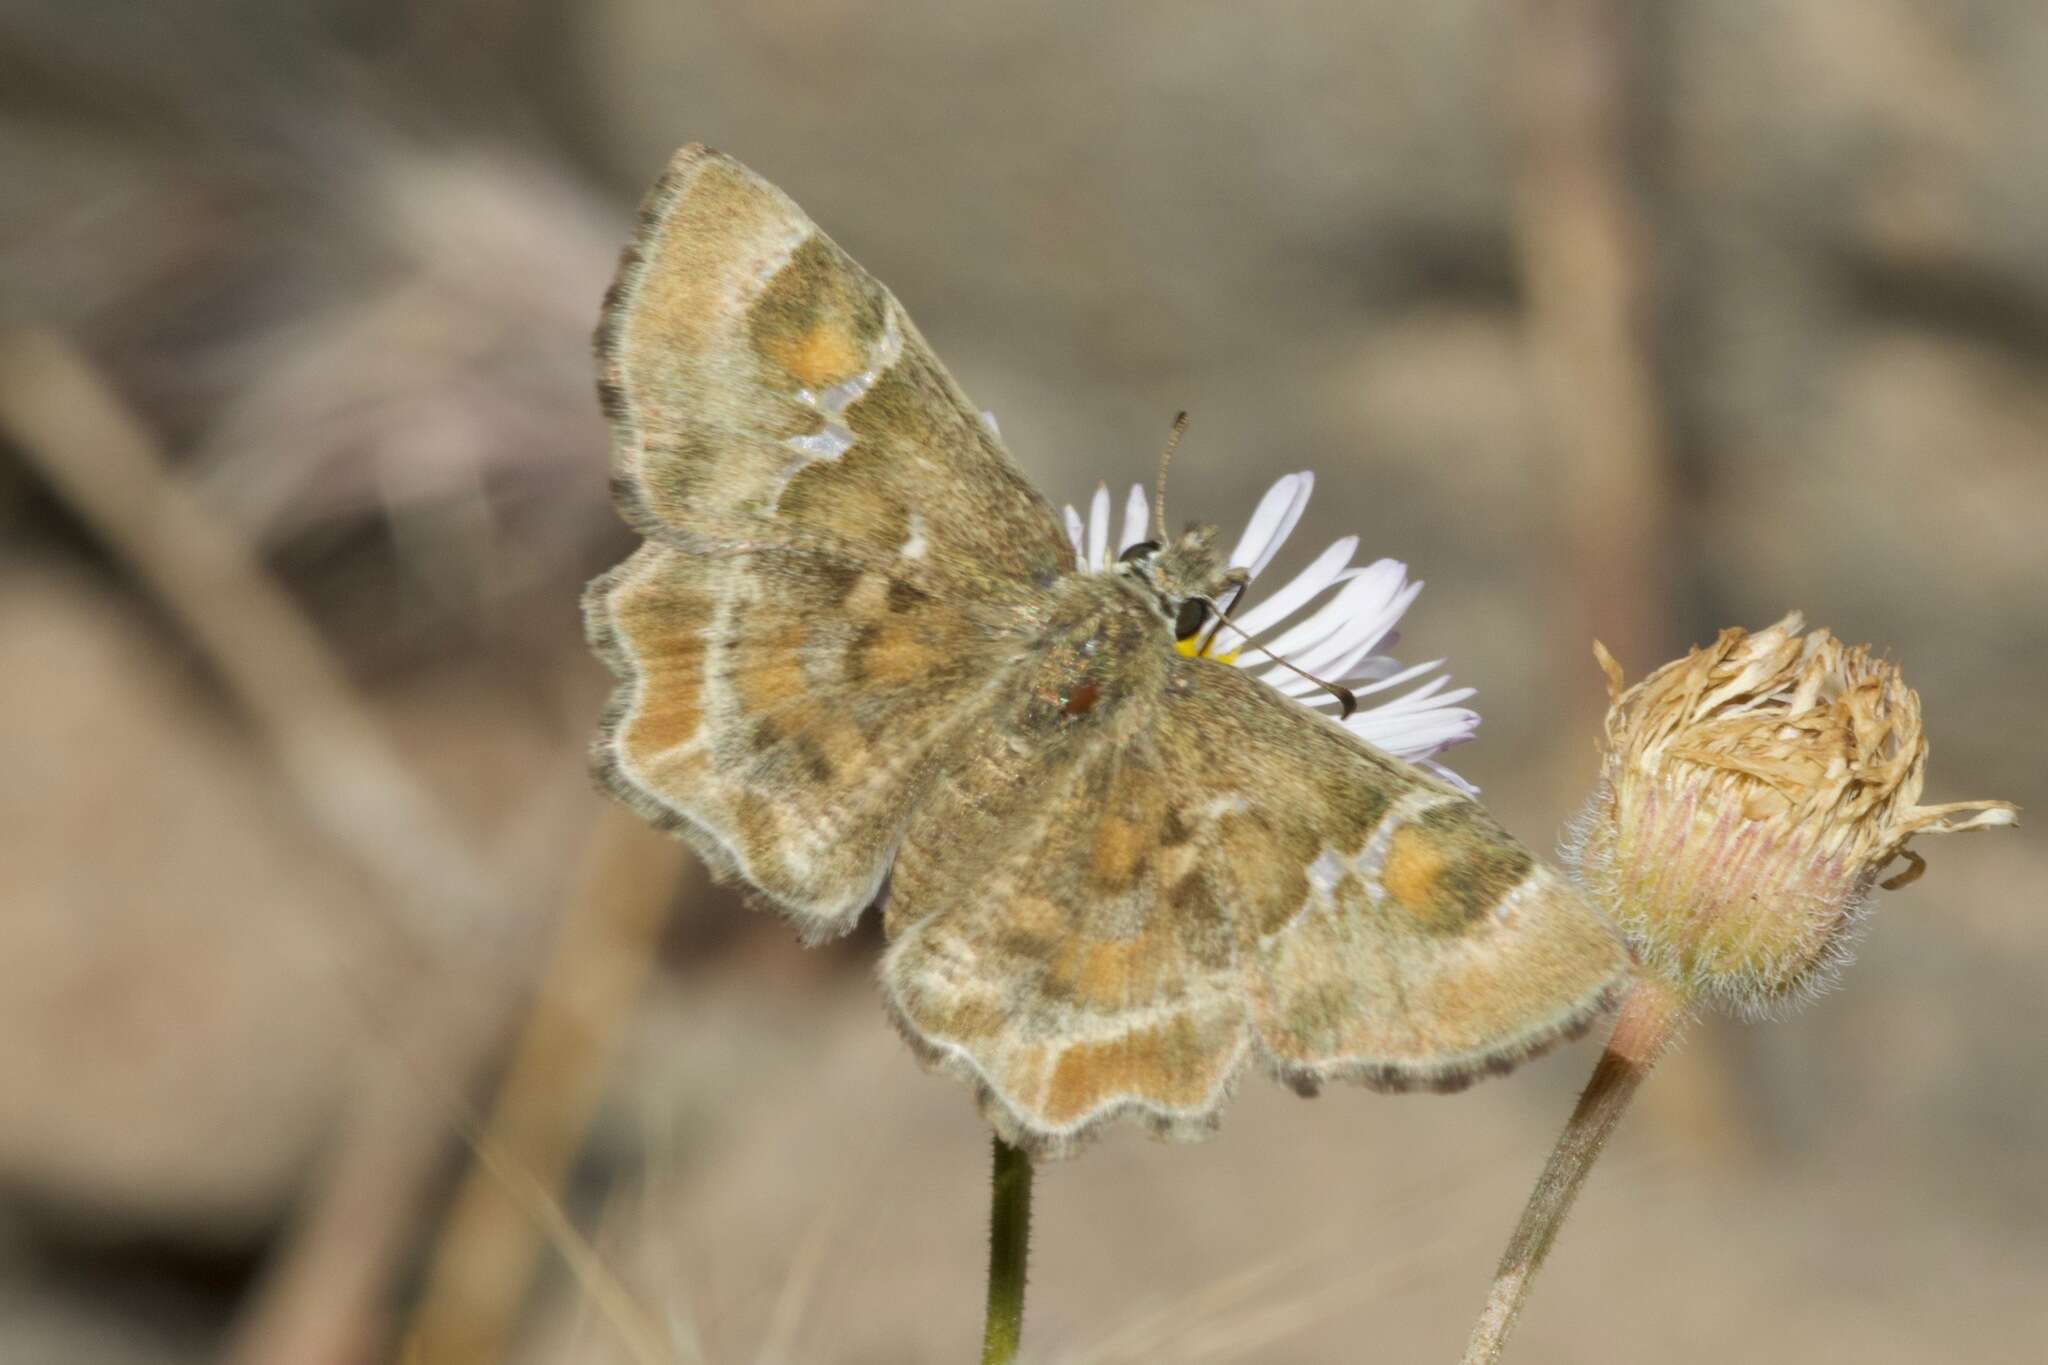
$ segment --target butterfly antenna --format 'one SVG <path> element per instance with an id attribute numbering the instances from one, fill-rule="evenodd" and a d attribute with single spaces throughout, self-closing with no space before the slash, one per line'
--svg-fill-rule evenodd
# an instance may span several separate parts
<path id="1" fill-rule="evenodd" d="M 1189 421 L 1189 414 L 1182 410 L 1175 417 L 1167 443 L 1160 459 L 1155 505 L 1159 536 L 1164 540 L 1168 533 L 1165 508 L 1165 491 L 1168 472 L 1172 460 L 1182 440 Z"/>
<path id="2" fill-rule="evenodd" d="M 1341 709 L 1340 719 L 1348 719 L 1357 709 L 1356 694 L 1348 688 L 1309 673 L 1264 646 L 1251 642 L 1248 635 L 1232 621 L 1213 599 L 1204 599 L 1219 623 L 1237 631 L 1246 641 L 1245 647 L 1255 649 L 1293 673 L 1327 692 L 1338 701 Z"/>

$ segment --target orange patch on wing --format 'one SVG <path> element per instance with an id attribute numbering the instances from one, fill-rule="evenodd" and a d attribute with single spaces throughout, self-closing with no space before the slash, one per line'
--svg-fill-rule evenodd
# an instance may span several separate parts
<path id="1" fill-rule="evenodd" d="M 810 728 L 824 756 L 836 771 L 845 773 L 869 758 L 869 745 L 856 726 L 842 718 L 827 715 L 819 718 Z"/>
<path id="2" fill-rule="evenodd" d="M 678 746 L 696 734 L 702 717 L 701 696 L 703 682 L 704 642 L 700 629 L 710 620 L 710 604 L 697 596 L 663 584 L 670 595 L 657 601 L 625 595 L 613 607 L 613 625 L 635 661 L 640 682 L 636 709 L 622 741 L 627 753 L 638 762 Z M 641 590 L 652 593 L 653 584 Z"/>
<path id="3" fill-rule="evenodd" d="M 627 754 L 636 761 L 643 761 L 675 748 L 696 736 L 701 723 L 702 712 L 697 700 L 701 677 L 691 674 L 667 680 L 651 675 L 640 704 L 623 739 Z"/>
<path id="4" fill-rule="evenodd" d="M 1028 894 L 1018 894 L 1009 904 L 1007 918 L 1013 929 L 1021 935 L 1054 941 L 1066 934 L 1069 923 L 1068 918 L 1058 905 L 1045 897 Z"/>
<path id="5" fill-rule="evenodd" d="M 905 625 L 892 624 L 881 627 L 862 653 L 862 661 L 868 676 L 877 681 L 899 683 L 915 681 L 924 678 L 944 661 L 944 656 Z"/>
<path id="6" fill-rule="evenodd" d="M 750 714 L 777 713 L 799 705 L 814 694 L 814 689 L 804 674 L 799 654 L 792 648 L 771 648 L 749 651 L 754 655 L 738 670 L 734 681 L 743 705 Z"/>
<path id="7" fill-rule="evenodd" d="M 1150 845 L 1146 832 L 1130 821 L 1110 815 L 1102 820 L 1096 831 L 1091 858 L 1091 875 L 1096 882 L 1110 889 L 1123 890 L 1132 883 Z"/>
<path id="8" fill-rule="evenodd" d="M 1052 972 L 1071 989 L 1078 1003 L 1094 1009 L 1110 1011 L 1128 1008 L 1133 999 L 1143 999 L 1151 994 L 1151 985 L 1161 974 L 1157 956 L 1164 946 L 1149 932 L 1129 941 L 1071 944 L 1064 949 Z"/>
<path id="9" fill-rule="evenodd" d="M 1044 1116 L 1053 1123 L 1069 1123 L 1109 1100 L 1127 1096 L 1175 1107 L 1189 1107 L 1202 1101 L 1214 1083 L 1221 1052 L 1203 1055 L 1199 1033 L 1192 1021 L 1183 1016 L 1169 1023 L 1133 1032 L 1115 1040 L 1074 1044 L 1060 1054 L 1041 1105 Z"/>
<path id="10" fill-rule="evenodd" d="M 771 358 L 806 387 L 816 391 L 844 381 L 863 371 L 866 364 L 864 351 L 852 334 L 836 321 L 820 319 L 797 336 L 776 339 L 772 344 L 773 354 Z"/>
<path id="11" fill-rule="evenodd" d="M 1406 907 L 1419 912 L 1432 909 L 1436 883 L 1448 861 L 1439 837 L 1412 824 L 1396 831 L 1390 843 L 1380 881 L 1387 892 Z"/>

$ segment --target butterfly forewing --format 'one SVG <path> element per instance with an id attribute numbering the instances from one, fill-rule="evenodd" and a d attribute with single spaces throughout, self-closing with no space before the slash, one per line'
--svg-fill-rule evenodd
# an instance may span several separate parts
<path id="1" fill-rule="evenodd" d="M 678 154 L 642 209 L 642 231 L 623 259 L 598 337 L 601 386 L 614 426 L 613 461 L 622 507 L 641 529 L 719 529 L 736 513 L 828 535 L 876 563 L 907 557 L 971 588 L 992 580 L 1043 586 L 1072 566 L 1072 550 L 1052 510 L 1023 477 L 895 300 L 778 190 L 729 158 L 695 145 Z"/>

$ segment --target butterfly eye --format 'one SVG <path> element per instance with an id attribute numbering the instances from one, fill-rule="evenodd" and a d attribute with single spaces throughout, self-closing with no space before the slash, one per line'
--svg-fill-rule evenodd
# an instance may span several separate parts
<path id="1" fill-rule="evenodd" d="M 1183 601 L 1179 608 L 1175 627 L 1176 639 L 1184 641 L 1194 636 L 1206 622 L 1210 609 L 1209 604 L 1205 599 L 1190 598 Z"/>
<path id="2" fill-rule="evenodd" d="M 1157 552 L 1161 547 L 1159 542 L 1147 540 L 1135 543 L 1123 550 L 1119 556 L 1119 562 L 1127 563 L 1144 558 Z"/>

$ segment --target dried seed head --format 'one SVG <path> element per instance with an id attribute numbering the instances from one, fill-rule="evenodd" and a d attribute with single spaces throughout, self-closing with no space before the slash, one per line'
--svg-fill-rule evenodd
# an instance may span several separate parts
<path id="1" fill-rule="evenodd" d="M 1796 612 L 1760 633 L 1732 629 L 1624 691 L 1620 669 L 1603 647 L 1595 646 L 1610 688 L 1601 786 L 1577 832 L 1573 851 L 1582 879 L 1626 933 L 1645 966 L 1692 998 L 1743 1015 L 1763 1015 L 1815 992 L 1842 965 L 1869 892 L 1886 865 L 1903 855 L 1910 864 L 1887 888 L 1913 880 L 1924 865 L 1905 845 L 1913 836 L 2013 824 L 2017 808 L 1997 800 L 1918 806 L 1927 752 L 1917 697 L 1890 663 L 1844 646 L 1825 630 L 1802 636 L 1803 620 Z"/>

